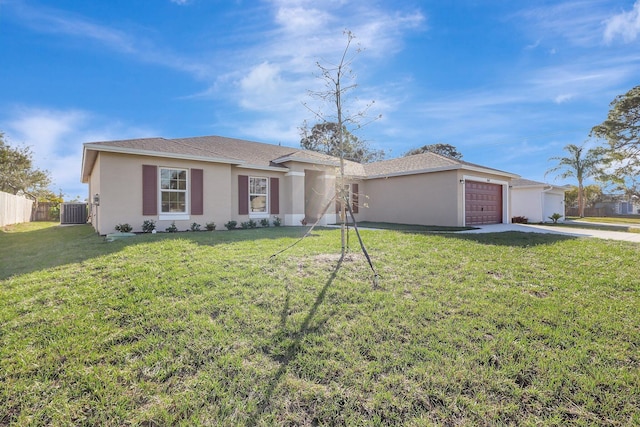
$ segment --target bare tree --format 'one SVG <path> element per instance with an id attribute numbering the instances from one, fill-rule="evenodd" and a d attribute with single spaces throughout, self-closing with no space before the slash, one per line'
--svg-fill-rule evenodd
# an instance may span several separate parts
<path id="1" fill-rule="evenodd" d="M 329 114 L 310 108 L 306 103 L 305 105 L 316 117 L 321 123 L 335 123 L 336 138 L 338 143 L 338 156 L 340 160 L 338 183 L 336 190 L 336 199 L 340 201 L 340 215 L 342 220 L 341 229 L 341 254 L 344 258 L 346 247 L 346 232 L 348 193 L 345 189 L 345 151 L 346 139 L 345 129 L 350 134 L 355 130 L 359 129 L 367 123 L 362 123 L 369 108 L 374 102 L 369 103 L 363 110 L 353 113 L 346 108 L 344 102 L 347 93 L 356 88 L 355 77 L 351 65 L 356 54 L 360 53 L 361 49 L 357 48 L 354 54 L 351 54 L 351 47 L 355 36 L 350 30 L 344 30 L 347 40 L 346 45 L 337 64 L 322 64 L 319 60 L 316 64 L 320 71 L 319 78 L 324 81 L 325 89 L 320 91 L 310 91 L 310 96 L 330 104 L 332 108 Z"/>

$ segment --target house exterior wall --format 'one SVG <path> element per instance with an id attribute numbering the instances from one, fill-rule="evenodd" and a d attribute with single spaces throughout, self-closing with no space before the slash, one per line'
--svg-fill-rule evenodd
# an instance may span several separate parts
<path id="1" fill-rule="evenodd" d="M 333 198 L 335 194 L 335 176 L 329 175 L 326 171 L 322 171 L 314 169 L 305 169 L 305 187 L 304 198 L 305 206 L 304 208 L 305 218 L 308 223 L 314 223 L 319 220 L 319 224 L 324 225 L 330 222 L 333 222 L 335 209 L 333 204 L 327 208 L 327 206 Z"/>
<path id="2" fill-rule="evenodd" d="M 547 222 L 551 221 L 549 217 L 555 213 L 559 213 L 563 216 L 558 221 L 564 221 L 565 217 L 564 196 L 564 192 L 553 191 L 543 192 L 543 207 L 542 222 Z"/>
<path id="3" fill-rule="evenodd" d="M 360 209 L 357 217 L 359 221 L 391 222 L 409 224 L 447 226 L 459 227 L 465 225 L 465 205 L 464 180 L 495 183 L 502 186 L 502 222 L 509 223 L 510 205 L 509 178 L 499 175 L 463 170 L 451 170 L 447 171 L 369 179 L 360 182 L 358 195 Z"/>
<path id="4" fill-rule="evenodd" d="M 513 187 L 512 190 L 512 217 L 522 216 L 527 218 L 530 223 L 542 222 L 542 192 L 540 187 L 522 188 Z"/>
<path id="5" fill-rule="evenodd" d="M 174 221 L 179 231 L 187 230 L 194 221 L 204 227 L 205 223 L 213 221 L 220 227 L 232 217 L 229 201 L 231 197 L 231 174 L 229 165 L 174 159 L 101 152 L 94 166 L 90 179 L 90 198 L 99 193 L 100 205 L 92 207 L 94 226 L 100 235 L 114 232 L 117 224 L 129 223 L 135 231 L 142 231 L 142 225 L 145 220 L 155 220 L 157 230 L 164 231 Z M 203 170 L 203 215 L 190 215 L 189 195 L 187 199 L 187 215 L 174 220 L 170 215 L 161 214 L 158 208 L 158 215 L 142 215 L 142 165 L 153 165 L 159 167 L 187 169 L 195 168 Z"/>
<path id="6" fill-rule="evenodd" d="M 99 153 L 96 159 L 92 175 L 90 176 L 88 190 L 88 197 L 90 209 L 89 210 L 90 222 L 96 230 L 100 230 L 100 224 L 101 216 L 98 215 L 99 209 L 99 203 L 94 202 L 94 198 L 97 194 L 99 198 L 101 191 L 100 181 L 101 161 L 101 154 Z"/>
<path id="7" fill-rule="evenodd" d="M 512 216 L 523 216 L 527 218 L 529 223 L 550 222 L 549 217 L 555 213 L 560 213 L 562 216 L 561 221 L 564 220 L 564 192 L 561 190 L 552 190 L 544 191 L 544 187 L 516 187 L 512 188 Z"/>
<path id="8" fill-rule="evenodd" d="M 462 205 L 460 199 L 461 189 L 459 183 L 457 171 L 447 171 L 427 174 L 397 176 L 386 178 L 378 178 L 365 180 L 359 184 L 359 213 L 357 217 L 359 221 L 391 222 L 396 223 L 426 225 L 459 226 L 464 219 L 464 215 L 458 215 Z"/>

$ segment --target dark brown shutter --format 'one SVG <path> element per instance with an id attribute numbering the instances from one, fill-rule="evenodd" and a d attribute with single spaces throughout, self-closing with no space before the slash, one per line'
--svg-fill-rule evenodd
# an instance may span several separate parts
<path id="1" fill-rule="evenodd" d="M 203 169 L 191 169 L 191 215 L 203 215 Z"/>
<path id="2" fill-rule="evenodd" d="M 358 205 L 359 207 L 358 198 L 358 192 L 359 186 L 355 183 L 351 185 L 352 193 L 352 209 L 353 213 L 358 213 Z"/>
<path id="3" fill-rule="evenodd" d="M 238 189 L 239 211 L 239 215 L 249 215 L 249 177 L 244 175 L 238 175 Z"/>
<path id="4" fill-rule="evenodd" d="M 143 194 L 142 207 L 143 215 L 157 215 L 158 196 L 157 175 L 157 167 L 154 165 L 143 165 L 143 174 L 142 178 Z"/>
<path id="5" fill-rule="evenodd" d="M 275 178 L 271 177 L 270 180 L 270 213 L 275 215 L 279 214 L 279 178 Z"/>

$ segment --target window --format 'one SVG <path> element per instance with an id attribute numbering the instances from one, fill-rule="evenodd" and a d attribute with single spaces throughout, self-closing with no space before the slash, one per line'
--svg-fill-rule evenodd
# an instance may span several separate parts
<path id="1" fill-rule="evenodd" d="M 268 208 L 267 204 L 268 196 L 268 179 L 260 177 L 249 177 L 249 213 L 268 213 Z"/>
<path id="2" fill-rule="evenodd" d="M 187 213 L 187 170 L 181 169 L 169 169 L 161 168 L 160 173 L 161 210 L 161 213 Z"/>

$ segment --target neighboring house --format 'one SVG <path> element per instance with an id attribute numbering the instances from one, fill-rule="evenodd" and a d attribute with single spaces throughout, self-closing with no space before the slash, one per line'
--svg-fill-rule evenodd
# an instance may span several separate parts
<path id="1" fill-rule="evenodd" d="M 88 183 L 91 206 L 91 223 L 100 234 L 112 233 L 117 224 L 127 223 L 140 232 L 144 220 L 153 220 L 161 232 L 174 221 L 179 230 L 186 230 L 194 222 L 202 225 L 214 221 L 220 229 L 228 220 L 243 221 L 281 218 L 284 225 L 300 225 L 303 221 L 326 225 L 338 222 L 338 204 L 334 199 L 336 187 L 339 183 L 339 159 L 318 152 L 216 136 L 175 139 L 155 138 L 85 143 L 83 149 L 82 182 Z M 454 226 L 510 222 L 510 183 L 517 175 L 430 153 L 367 164 L 345 161 L 345 185 L 349 191 L 349 201 L 359 220 L 431 225 Z"/>
<path id="2" fill-rule="evenodd" d="M 630 197 L 625 195 L 605 194 L 602 197 L 603 200 L 595 204 L 594 208 L 603 210 L 605 216 L 616 215 L 625 215 L 640 214 L 640 206 L 637 197 L 634 196 Z"/>
<path id="3" fill-rule="evenodd" d="M 513 217 L 523 216 L 527 218 L 529 223 L 550 222 L 552 221 L 549 217 L 556 213 L 563 215 L 558 221 L 564 221 L 565 217 L 564 192 L 569 189 L 563 186 L 556 186 L 526 179 L 514 179 L 511 183 L 511 187 L 512 202 L 511 209 Z"/>

